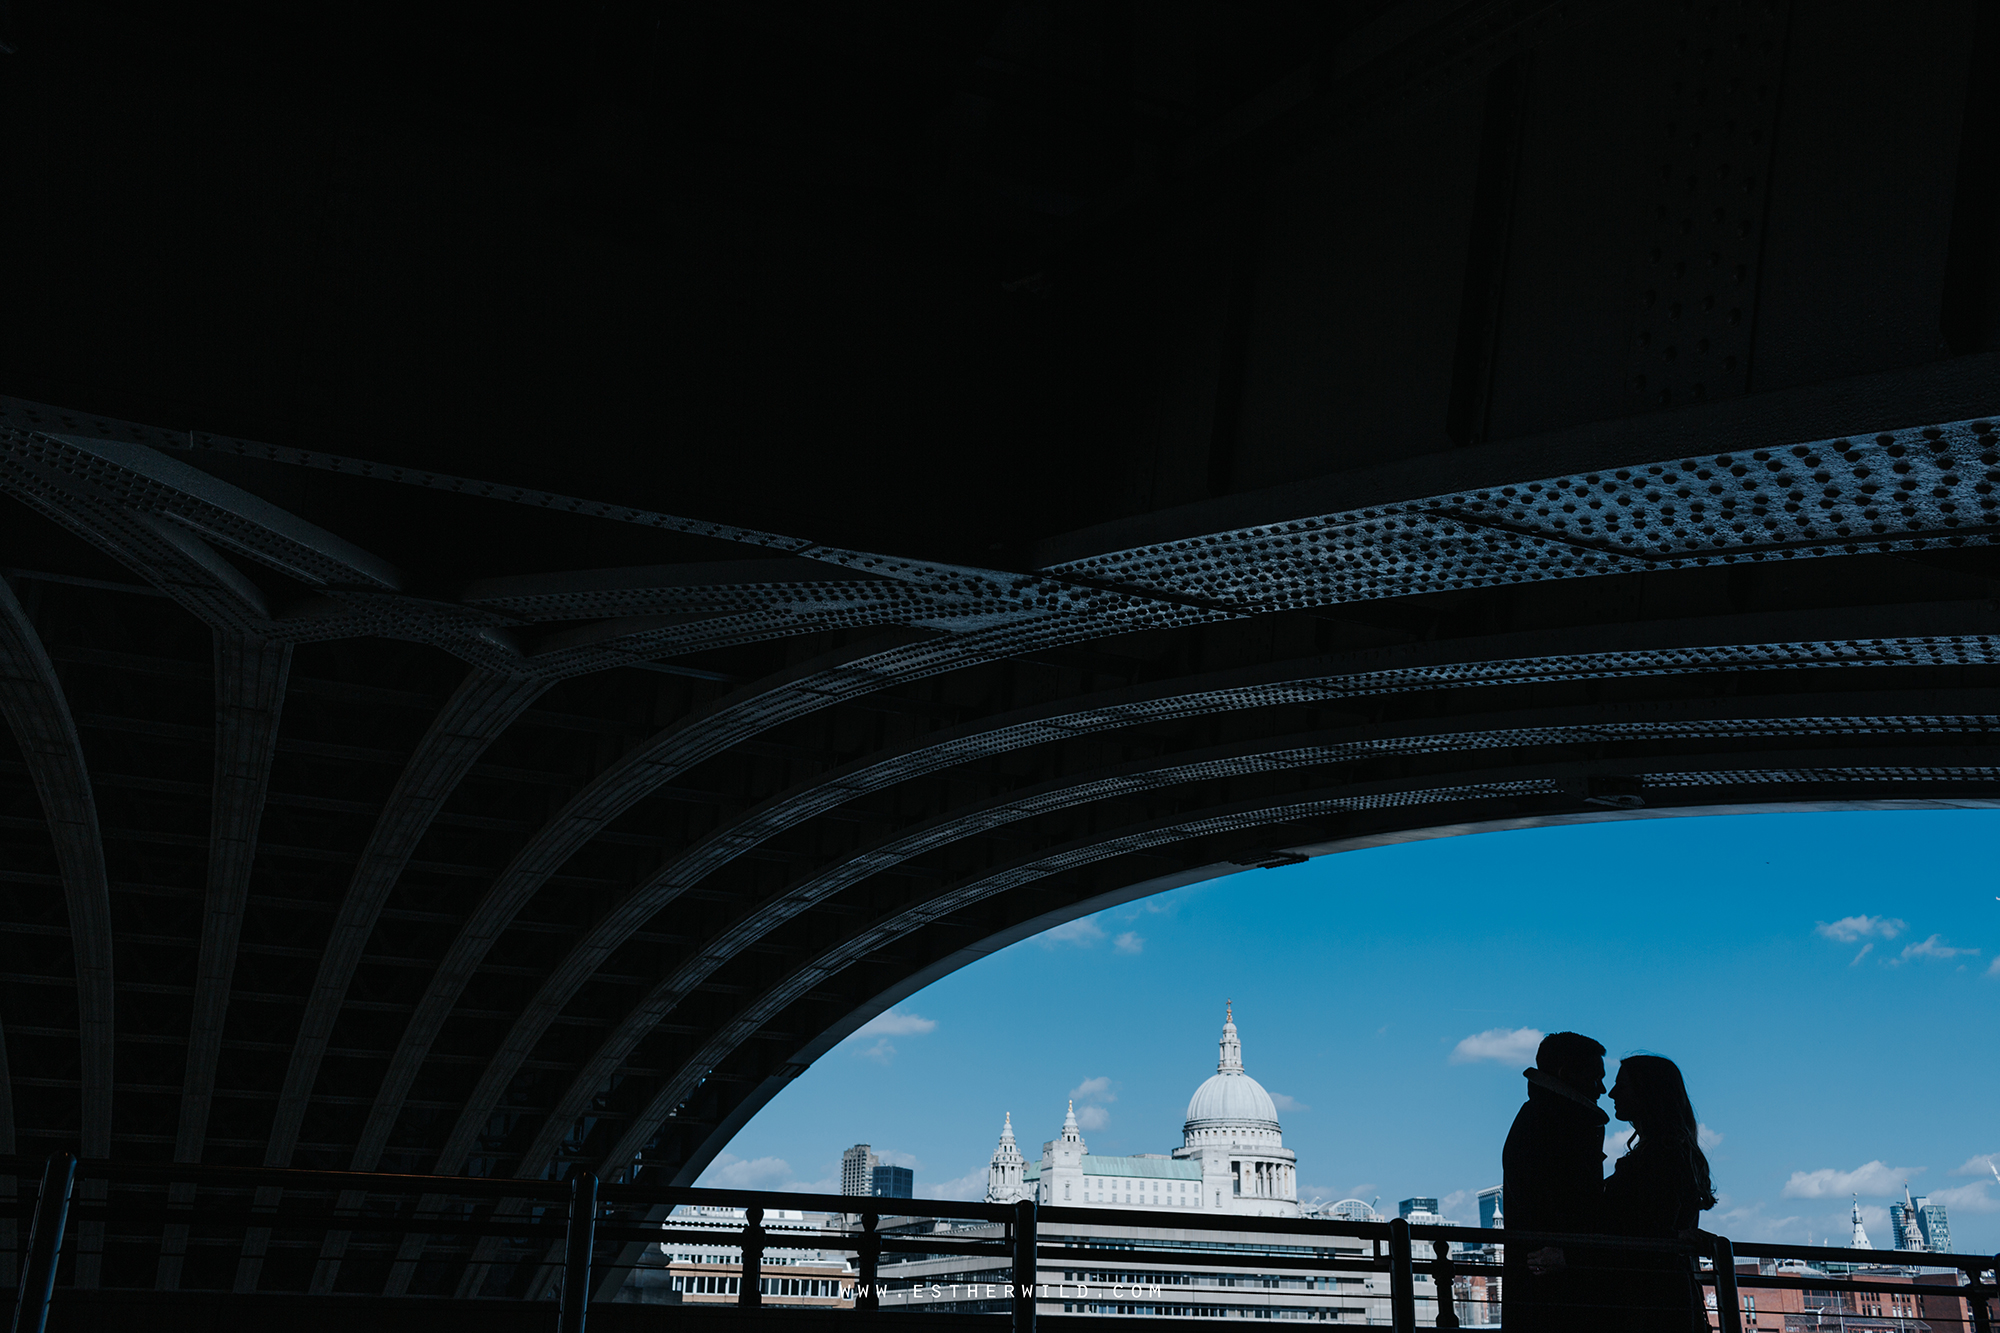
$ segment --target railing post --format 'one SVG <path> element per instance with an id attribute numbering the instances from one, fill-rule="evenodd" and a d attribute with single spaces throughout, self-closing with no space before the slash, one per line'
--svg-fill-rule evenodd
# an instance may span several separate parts
<path id="1" fill-rule="evenodd" d="M 751 1206 L 746 1211 L 746 1226 L 742 1243 L 738 1301 L 739 1307 L 755 1308 L 762 1306 L 761 1266 L 765 1242 L 765 1233 L 762 1227 L 764 1209 L 760 1206 Z"/>
<path id="2" fill-rule="evenodd" d="M 1414 1275 L 1410 1228 L 1406 1219 L 1399 1217 L 1389 1221 L 1390 1247 L 1391 1324 L 1396 1333 L 1414 1333 L 1416 1325 Z"/>
<path id="3" fill-rule="evenodd" d="M 1990 1299 L 2000 1285 L 2000 1255 L 1995 1255 L 1991 1264 L 1995 1280 L 1995 1286 L 1987 1286 L 1981 1282 L 1982 1271 L 1987 1265 L 1977 1265 L 1967 1271 L 1970 1287 L 1967 1298 L 1971 1309 L 1972 1326 L 1975 1333 L 1993 1333 L 1989 1304 Z"/>
<path id="4" fill-rule="evenodd" d="M 559 1333 L 584 1333 L 591 1283 L 591 1264 L 598 1204 L 598 1178 L 594 1172 L 578 1167 L 569 1178 L 571 1193 L 566 1239 L 562 1294 L 559 1313 Z"/>
<path id="5" fill-rule="evenodd" d="M 1435 1322 L 1437 1328 L 1457 1329 L 1461 1326 L 1455 1310 L 1454 1274 L 1449 1256 L 1449 1243 L 1442 1238 L 1432 1241 L 1435 1259 L 1431 1269 L 1437 1293 L 1437 1312 Z"/>
<path id="6" fill-rule="evenodd" d="M 1725 1236 L 1715 1235 L 1712 1239 L 1711 1257 L 1713 1266 L 1719 1319 L 1720 1333 L 1743 1333 L 1741 1302 L 1736 1281 L 1735 1260 L 1732 1242 Z"/>
<path id="7" fill-rule="evenodd" d="M 862 1235 L 860 1239 L 858 1256 L 860 1271 L 854 1309 L 858 1312 L 873 1312 L 879 1309 L 879 1296 L 876 1290 L 881 1250 L 881 1238 L 876 1231 L 880 1215 L 869 1213 L 861 1215 Z"/>
<path id="8" fill-rule="evenodd" d="M 43 1333 L 53 1289 L 78 1162 L 74 1154 L 64 1153 L 47 1159 L 28 1240 L 27 1260 L 20 1279 L 13 1327 L 14 1333 Z"/>
<path id="9" fill-rule="evenodd" d="M 1036 1315 L 1036 1285 L 1038 1277 L 1037 1202 L 1032 1198 L 1025 1198 L 1015 1202 L 1013 1228 L 1013 1273 L 1014 1291 L 1012 1311 L 1012 1333 L 1035 1333 Z"/>

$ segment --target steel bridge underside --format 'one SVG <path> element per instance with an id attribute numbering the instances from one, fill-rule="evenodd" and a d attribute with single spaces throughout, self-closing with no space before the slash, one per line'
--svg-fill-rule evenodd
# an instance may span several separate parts
<path id="1" fill-rule="evenodd" d="M 575 1168 L 689 1184 L 758 1108 L 869 1018 L 961 965 L 1085 913 L 1197 881 L 1414 839 L 1592 821 L 1751 812 L 2000 806 L 2000 154 L 1994 91 L 1972 73 L 2000 45 L 1992 5 L 1930 6 L 1884 33 L 1867 6 L 1634 4 L 1365 6 L 1263 95 L 1154 122 L 1080 94 L 1047 113 L 1064 132 L 1123 125 L 1136 175 L 1067 176 L 1067 211 L 992 204 L 1006 154 L 972 134 L 928 251 L 886 222 L 862 250 L 879 287 L 819 275 L 780 315 L 745 314 L 728 357 L 704 347 L 716 282 L 761 308 L 767 254 L 710 256 L 726 273 L 656 320 L 621 304 L 682 262 L 669 244 L 526 213 L 495 223 L 576 252 L 523 260 L 524 288 L 583 312 L 555 330 L 535 300 L 483 332 L 491 306 L 399 330 L 340 284 L 489 196 L 385 201 L 411 146 L 478 112 L 353 101 L 358 136 L 287 148 L 361 202 L 316 232 L 324 182 L 272 214 L 268 277 L 223 268 L 190 352 L 122 342 L 89 313 L 90 277 L 31 279 L 0 406 L 0 902 L 0 1152 L 547 1179 Z M 165 1227 L 80 1235 L 75 1286 L 465 1296 L 515 1294 L 542 1258 L 414 1236 L 386 1249 L 257 1237 L 222 1251 Z M 787 417 L 837 376 L 861 399 L 896 400 L 916 292 L 941 361 L 977 363 L 902 419 Z M 742 199 L 706 176 L 698 191 L 799 238 L 876 185 L 784 178 L 791 193 Z M 526 374 L 509 339 L 560 365 L 569 340 L 639 376 L 588 396 Z M 53 27 L 23 87 L 96 86 L 81 37 Z M 121 292 L 111 321 L 171 327 L 183 289 Z M 36 161 L 56 218 L 42 242 L 98 205 L 65 193 L 52 154 Z M 264 338 L 294 338 L 292 378 L 255 378 Z M 754 163 L 791 162 L 759 120 L 731 151 Z M 997 124 L 1034 101 L 989 69 Z M 487 260 L 434 253 L 445 290 Z M 1357 869 L 1329 894 L 1399 894 Z M 167 268 L 210 252 L 168 227 Z M 96 219 L 93 245 L 139 235 L 140 222 Z M 694 371 L 632 371 L 685 350 Z M 860 135 L 835 98 L 824 133 Z"/>

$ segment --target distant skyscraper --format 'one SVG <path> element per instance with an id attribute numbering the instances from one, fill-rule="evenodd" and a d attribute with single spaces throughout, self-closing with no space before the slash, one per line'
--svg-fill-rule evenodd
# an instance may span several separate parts
<path id="1" fill-rule="evenodd" d="M 1949 1224 L 1945 1205 L 1930 1203 L 1926 1197 L 1918 1197 L 1916 1201 L 1919 1225 L 1925 1240 L 1927 1249 L 1934 1253 L 1951 1253 Z"/>
<path id="2" fill-rule="evenodd" d="M 913 1172 L 911 1168 L 889 1165 L 876 1165 L 872 1171 L 872 1193 L 875 1197 L 898 1198 L 913 1198 Z"/>
<path id="3" fill-rule="evenodd" d="M 1926 1196 L 1911 1197 L 1906 1184 L 1904 1203 L 1891 1203 L 1890 1210 L 1893 1241 L 1895 1249 L 1938 1253 L 1950 1253 L 1949 1225 L 1945 1205 L 1931 1203 Z"/>
<path id="4" fill-rule="evenodd" d="M 1503 1188 L 1499 1185 L 1478 1191 L 1479 1225 L 1482 1229 L 1491 1229 L 1504 1226 Z"/>
<path id="5" fill-rule="evenodd" d="M 843 1154 L 841 1191 L 843 1195 L 870 1196 L 874 1191 L 874 1172 L 880 1161 L 867 1144 L 856 1144 Z"/>
<path id="6" fill-rule="evenodd" d="M 1437 1198 L 1417 1197 L 1401 1201 L 1398 1206 L 1399 1217 L 1407 1219 L 1415 1212 L 1421 1212 L 1437 1215 L 1439 1211 Z"/>

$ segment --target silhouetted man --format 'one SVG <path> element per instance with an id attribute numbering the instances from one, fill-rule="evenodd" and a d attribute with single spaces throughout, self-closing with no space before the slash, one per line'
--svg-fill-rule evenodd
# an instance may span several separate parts
<path id="1" fill-rule="evenodd" d="M 1606 1115 L 1596 1104 L 1604 1092 L 1604 1046 L 1578 1033 L 1563 1032 L 1545 1037 L 1538 1048 L 1536 1066 L 1525 1071 L 1529 1098 L 1516 1117 L 1503 1149 L 1505 1214 L 1508 1230 L 1596 1234 L 1600 1229 Z M 1509 1333 L 1566 1333 L 1601 1326 L 1583 1255 L 1570 1248 L 1515 1242 L 1506 1247 L 1502 1319 Z"/>

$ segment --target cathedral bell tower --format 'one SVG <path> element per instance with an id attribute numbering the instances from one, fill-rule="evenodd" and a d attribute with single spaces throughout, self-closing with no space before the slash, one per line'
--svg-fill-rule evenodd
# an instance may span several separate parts
<path id="1" fill-rule="evenodd" d="M 1008 1204 L 1031 1196 L 1032 1191 L 1025 1179 L 1025 1160 L 1018 1148 L 1011 1125 L 1011 1113 L 1007 1113 L 999 1142 L 989 1163 L 988 1184 L 985 1196 L 985 1202 Z"/>

